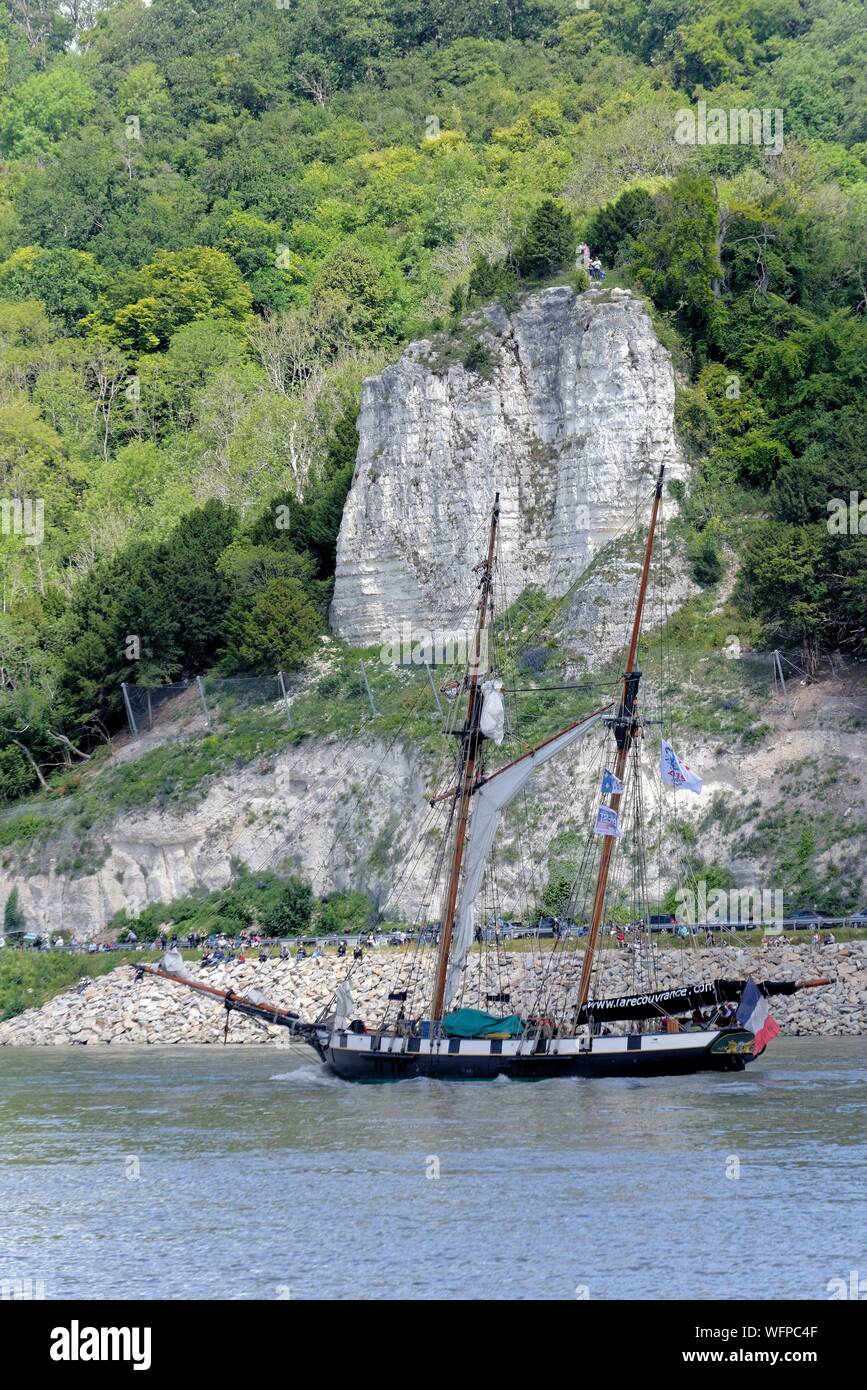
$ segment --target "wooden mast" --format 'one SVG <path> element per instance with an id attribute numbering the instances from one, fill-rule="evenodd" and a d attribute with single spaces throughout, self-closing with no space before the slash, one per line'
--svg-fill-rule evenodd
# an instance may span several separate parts
<path id="1" fill-rule="evenodd" d="M 491 603 L 495 547 L 499 516 L 499 491 L 496 495 L 491 518 L 487 555 L 482 567 L 473 652 L 468 679 L 468 696 L 466 720 L 462 732 L 462 767 L 457 794 L 459 798 L 456 831 L 441 927 L 441 931 L 430 1019 L 436 1023 L 442 1018 L 446 979 L 466 838 L 471 797 L 473 792 L 480 741 L 478 728 L 482 702 L 479 687 L 479 668 L 482 651 L 482 636 L 487 624 Z"/>
<path id="2" fill-rule="evenodd" d="M 646 545 L 636 608 L 627 659 L 619 712 L 613 723 L 617 750 L 614 773 L 619 782 L 623 782 L 628 756 L 639 725 L 636 711 L 641 672 L 635 667 L 655 532 L 662 493 L 664 470 L 663 464 L 657 480 Z M 581 1008 L 588 999 L 595 950 L 602 921 L 614 837 L 606 835 L 603 839 L 598 875 L 580 981 L 577 1008 Z M 622 793 L 616 792 L 610 796 L 610 808 L 619 813 Z"/>

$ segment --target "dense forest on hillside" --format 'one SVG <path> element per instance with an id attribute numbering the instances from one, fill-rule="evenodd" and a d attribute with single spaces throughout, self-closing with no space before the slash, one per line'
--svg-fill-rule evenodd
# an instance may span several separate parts
<path id="1" fill-rule="evenodd" d="M 612 280 L 647 295 L 682 374 L 679 423 L 696 465 L 682 514 L 698 579 L 711 586 L 737 558 L 736 603 L 772 644 L 865 650 L 867 536 L 828 526 L 828 500 L 867 494 L 867 43 L 862 0 L 521 0 L 118 0 L 6 0 L 0 20 L 0 337 L 1 605 L 0 620 L 0 798 L 26 795 L 117 723 L 120 681 L 172 679 L 208 668 L 251 674 L 303 664 L 324 628 L 341 510 L 352 477 L 360 383 L 415 335 L 452 324 L 465 308 L 572 271 L 579 237 L 598 248 Z M 782 113 L 781 144 L 680 143 L 676 112 L 699 104 Z"/>

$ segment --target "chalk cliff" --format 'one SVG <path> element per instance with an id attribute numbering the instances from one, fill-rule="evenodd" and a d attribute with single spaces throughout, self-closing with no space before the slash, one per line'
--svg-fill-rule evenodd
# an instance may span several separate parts
<path id="1" fill-rule="evenodd" d="M 643 302 L 622 290 L 576 292 L 556 286 L 529 297 L 511 313 L 494 304 L 463 323 L 458 340 L 427 340 L 411 344 L 398 361 L 364 384 L 359 425 L 360 444 L 354 481 L 345 509 L 339 538 L 332 624 L 337 635 L 358 645 L 379 645 L 407 621 L 415 627 L 459 626 L 473 588 L 471 569 L 478 561 L 495 492 L 501 497 L 500 579 L 509 603 L 529 585 L 542 586 L 549 595 L 562 594 L 613 538 L 636 530 L 649 505 L 653 479 L 663 463 L 670 479 L 683 471 L 674 430 L 674 376 L 670 355 L 658 340 Z M 480 371 L 463 366 L 473 342 L 484 345 Z M 631 563 L 625 562 L 604 587 L 619 579 L 631 580 Z M 597 630 L 591 614 L 578 614 L 579 629 Z"/>

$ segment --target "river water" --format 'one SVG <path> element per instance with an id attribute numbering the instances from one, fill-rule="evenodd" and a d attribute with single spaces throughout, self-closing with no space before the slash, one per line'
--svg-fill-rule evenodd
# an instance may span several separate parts
<path id="1" fill-rule="evenodd" d="M 860 1039 L 781 1039 L 746 1073 L 677 1079 L 476 1083 L 409 1082 L 360 1087 L 330 1079 L 314 1060 L 266 1047 L 101 1049 L 0 1049 L 0 1146 L 4 1219 L 0 1240 L 0 1280 L 23 1281 L 44 1298 L 362 1299 L 452 1297 L 488 1299 L 829 1297 L 828 1281 L 867 1275 L 867 1041 Z"/>

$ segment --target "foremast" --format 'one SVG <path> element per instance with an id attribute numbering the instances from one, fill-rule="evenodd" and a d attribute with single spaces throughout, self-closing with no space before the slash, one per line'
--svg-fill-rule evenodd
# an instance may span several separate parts
<path id="1" fill-rule="evenodd" d="M 638 695 L 641 673 L 636 664 L 652 552 L 663 487 L 664 469 L 662 464 L 657 479 L 625 672 L 619 709 L 612 723 L 617 751 L 614 772 L 619 783 L 623 783 L 628 757 L 640 727 L 638 712 Z M 613 836 L 604 835 L 596 885 L 579 985 L 576 1016 L 588 1000 L 596 947 L 603 917 L 613 844 Z M 610 808 L 619 814 L 622 793 L 616 791 L 610 795 Z"/>
<path id="2" fill-rule="evenodd" d="M 480 677 L 483 638 L 493 606 L 493 574 L 500 507 L 497 492 L 491 517 L 486 558 L 480 566 L 479 595 L 471 661 L 467 683 L 467 708 L 464 726 L 460 731 L 461 749 L 457 792 L 457 814 L 455 836 L 445 897 L 431 1009 L 431 1021 L 438 1022 L 442 1019 L 448 967 L 467 834 L 470 806 L 474 789 L 481 739 L 479 727 L 482 704 Z"/>

